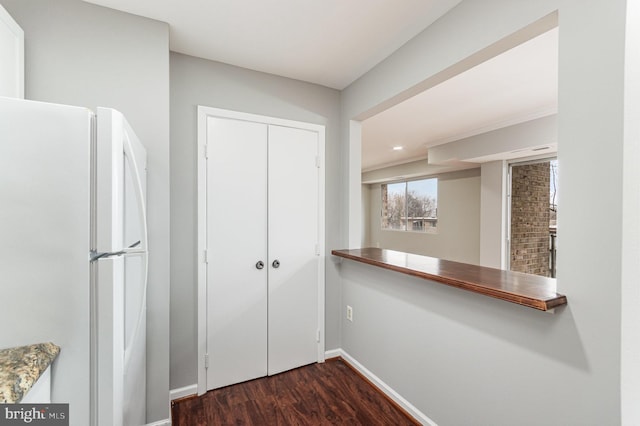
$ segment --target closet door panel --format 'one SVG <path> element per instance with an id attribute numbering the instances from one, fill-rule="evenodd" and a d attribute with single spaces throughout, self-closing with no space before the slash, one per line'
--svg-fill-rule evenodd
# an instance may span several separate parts
<path id="1" fill-rule="evenodd" d="M 207 371 L 207 388 L 212 389 L 267 375 L 267 257 L 267 128 L 266 124 L 230 119 L 209 117 L 207 124 L 207 228 L 208 266 L 207 271 L 208 336 L 207 351 L 209 355 L 209 367 Z M 266 265 L 263 269 L 258 269 L 256 264 L 261 261 Z"/>
<path id="2" fill-rule="evenodd" d="M 318 213 L 319 170 L 315 164 L 318 153 L 318 136 L 316 132 L 300 129 L 270 125 L 269 130 L 269 206 L 268 211 L 269 225 L 269 300 L 268 371 L 271 375 L 317 361 L 318 299 L 318 257 L 315 252 L 318 240 Z"/>

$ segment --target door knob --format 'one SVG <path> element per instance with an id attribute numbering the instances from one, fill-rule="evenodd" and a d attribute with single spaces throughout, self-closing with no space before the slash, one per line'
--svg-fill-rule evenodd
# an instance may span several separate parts
<path id="1" fill-rule="evenodd" d="M 262 261 L 258 261 L 255 266 L 255 267 L 257 267 L 255 268 L 260 270 L 264 268 L 264 263 Z"/>
<path id="2" fill-rule="evenodd" d="M 273 268 L 279 268 L 280 264 L 279 260 L 275 259 L 272 263 Z"/>

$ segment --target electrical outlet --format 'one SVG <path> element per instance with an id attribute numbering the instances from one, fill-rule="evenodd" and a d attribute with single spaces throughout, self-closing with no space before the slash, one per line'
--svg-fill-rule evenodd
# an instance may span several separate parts
<path id="1" fill-rule="evenodd" d="M 352 321 L 353 321 L 353 309 L 351 306 L 347 305 L 346 310 L 346 316 L 347 320 Z"/>

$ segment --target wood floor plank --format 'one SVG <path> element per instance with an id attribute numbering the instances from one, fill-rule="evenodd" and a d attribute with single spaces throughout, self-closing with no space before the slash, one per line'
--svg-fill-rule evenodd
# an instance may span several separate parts
<path id="1" fill-rule="evenodd" d="M 210 391 L 200 397 L 187 398 L 172 402 L 172 425 L 177 426 L 211 426 L 226 425 L 295 426 L 336 425 L 414 425 L 419 424 L 393 404 L 374 387 L 355 372 L 341 360 L 318 364 L 314 364 L 286 372 Z"/>

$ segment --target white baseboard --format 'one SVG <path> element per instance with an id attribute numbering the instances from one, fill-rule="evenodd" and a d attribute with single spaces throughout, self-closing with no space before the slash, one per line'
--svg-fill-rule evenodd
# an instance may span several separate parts
<path id="1" fill-rule="evenodd" d="M 197 395 L 197 384 L 193 384 L 193 385 L 186 386 L 181 388 L 175 389 L 170 390 L 170 401 L 177 400 L 175 399 L 183 398 L 188 396 Z"/>
<path id="2" fill-rule="evenodd" d="M 340 357 L 343 359 L 364 376 L 382 392 L 401 407 L 409 414 L 423 425 L 433 426 L 437 426 L 437 424 L 414 406 L 374 374 L 342 349 L 336 349 L 334 350 L 326 351 L 325 355 L 327 359 L 331 358 Z"/>
<path id="3" fill-rule="evenodd" d="M 146 426 L 171 426 L 171 420 L 169 419 L 162 419 L 164 420 L 156 421 L 157 422 L 147 424 Z"/>
<path id="4" fill-rule="evenodd" d="M 342 356 L 343 352 L 341 349 L 332 349 L 334 350 L 329 350 L 325 352 L 325 360 Z"/>

